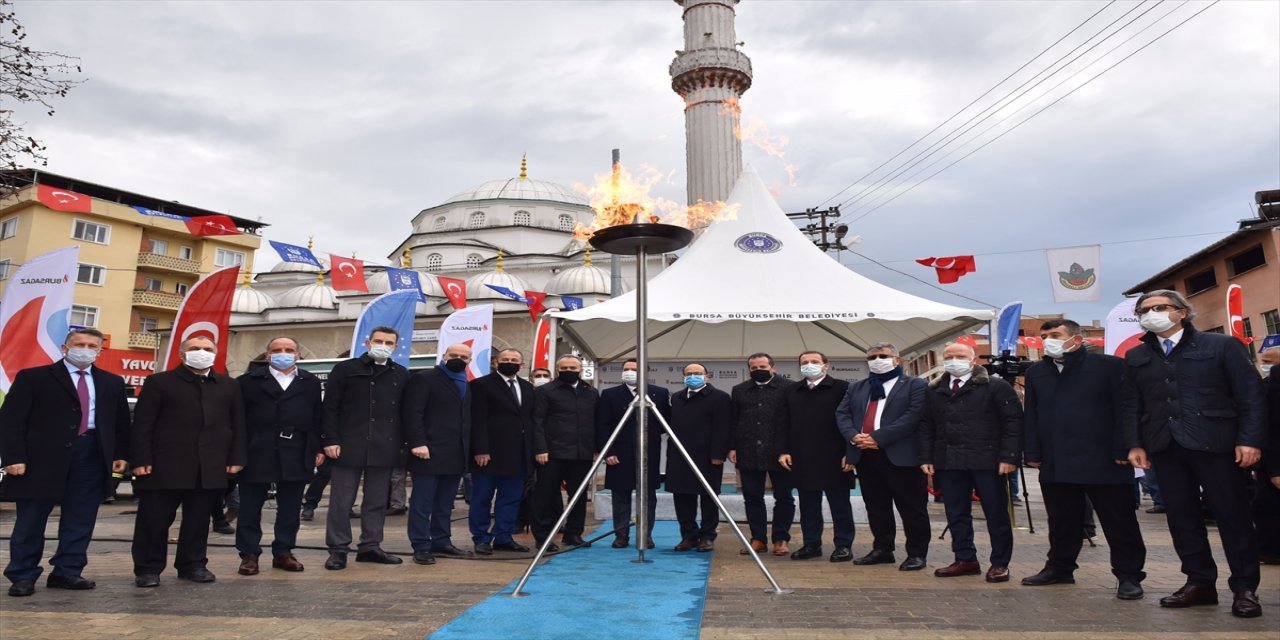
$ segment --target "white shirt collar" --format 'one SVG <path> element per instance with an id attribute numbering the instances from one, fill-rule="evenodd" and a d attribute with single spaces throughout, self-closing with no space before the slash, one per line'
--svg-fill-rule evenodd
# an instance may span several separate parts
<path id="1" fill-rule="evenodd" d="M 1185 328 L 1182 328 L 1172 335 L 1167 338 L 1160 338 L 1157 336 L 1162 347 L 1164 346 L 1164 340 L 1170 340 L 1175 346 L 1179 344 L 1185 332 Z"/>
<path id="2" fill-rule="evenodd" d="M 78 368 L 68 360 L 63 359 L 64 364 L 73 377 L 78 372 L 82 370 Z M 91 375 L 93 366 L 91 365 L 83 370 L 85 373 Z"/>

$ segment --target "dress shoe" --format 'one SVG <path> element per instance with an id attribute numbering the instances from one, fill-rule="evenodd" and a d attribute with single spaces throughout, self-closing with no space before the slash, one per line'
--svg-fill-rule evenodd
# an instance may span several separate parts
<path id="1" fill-rule="evenodd" d="M 300 572 L 304 571 L 304 565 L 291 553 L 285 553 L 287 554 L 273 555 L 272 568 L 279 569 L 291 572 Z"/>
<path id="2" fill-rule="evenodd" d="M 790 556 L 792 560 L 804 560 L 822 556 L 822 549 L 821 545 L 802 545 L 801 548 L 791 554 Z"/>
<path id="3" fill-rule="evenodd" d="M 216 576 L 204 567 L 199 567 L 178 573 L 178 579 L 185 580 L 197 583 L 211 583 L 216 580 Z"/>
<path id="4" fill-rule="evenodd" d="M 372 550 L 358 552 L 356 556 L 356 562 L 362 562 L 395 565 L 402 563 L 402 559 L 396 556 L 388 554 L 381 549 L 374 549 Z"/>
<path id="5" fill-rule="evenodd" d="M 1010 578 L 1009 570 L 1007 566 L 999 565 L 992 565 L 986 573 L 985 578 L 987 582 L 992 583 L 1007 582 Z"/>
<path id="6" fill-rule="evenodd" d="M 579 535 L 562 535 L 562 543 L 567 546 L 580 547 L 590 547 L 591 543 L 586 541 Z"/>
<path id="7" fill-rule="evenodd" d="M 771 553 L 775 556 L 786 556 L 790 554 L 789 541 L 774 541 Z"/>
<path id="8" fill-rule="evenodd" d="M 342 552 L 330 552 L 329 557 L 324 564 L 324 568 L 327 570 L 341 570 L 346 568 L 347 564 L 347 554 Z"/>
<path id="9" fill-rule="evenodd" d="M 698 542 L 696 548 L 696 552 L 711 552 L 714 548 L 714 540 L 709 538 L 701 538 Z"/>
<path id="10" fill-rule="evenodd" d="M 433 547 L 431 551 L 433 555 L 455 557 L 462 558 L 473 557 L 473 553 L 461 549 L 453 545 Z"/>
<path id="11" fill-rule="evenodd" d="M 765 552 L 767 549 L 767 544 L 761 540 L 754 538 L 750 540 L 750 547 L 758 554 Z M 748 555 L 748 551 L 745 547 L 739 550 L 739 555 Z"/>
<path id="12" fill-rule="evenodd" d="M 1118 599 L 1127 600 L 1137 600 L 1143 598 L 1144 592 L 1139 582 L 1127 580 L 1120 580 L 1116 596 Z"/>
<path id="13" fill-rule="evenodd" d="M 552 542 L 547 545 L 545 553 L 555 553 L 560 551 L 560 547 L 556 543 Z M 536 544 L 540 549 L 545 541 L 537 541 Z"/>
<path id="14" fill-rule="evenodd" d="M 416 564 L 425 565 L 432 565 L 436 563 L 436 560 L 430 551 L 416 551 L 413 555 L 413 560 Z"/>
<path id="15" fill-rule="evenodd" d="M 829 557 L 829 561 L 834 563 L 837 562 L 848 562 L 852 560 L 853 556 L 850 547 L 836 547 L 833 552 Z"/>
<path id="16" fill-rule="evenodd" d="M 513 541 L 505 543 L 498 543 L 491 545 L 494 550 L 515 552 L 522 553 L 526 553 L 530 551 L 530 548 L 521 544 L 520 544 Z"/>
<path id="17" fill-rule="evenodd" d="M 1168 608 L 1182 608 L 1201 605 L 1218 605 L 1218 596 L 1215 587 L 1198 586 L 1187 584 L 1170 595 L 1160 599 L 1160 606 Z"/>
<path id="18" fill-rule="evenodd" d="M 646 545 L 646 549 L 653 549 L 657 546 L 656 545 L 651 536 L 650 536 L 647 541 Z"/>
<path id="19" fill-rule="evenodd" d="M 629 547 L 629 536 L 616 536 L 614 541 L 611 543 L 611 547 L 615 549 L 624 549 Z"/>
<path id="20" fill-rule="evenodd" d="M 971 575 L 981 575 L 980 563 L 976 561 L 955 561 L 950 565 L 935 570 L 934 575 L 937 577 L 953 577 Z"/>
<path id="21" fill-rule="evenodd" d="M 304 521 L 313 521 L 314 517 L 315 507 L 311 506 L 302 506 L 300 513 L 300 519 Z"/>
<path id="22" fill-rule="evenodd" d="M 899 566 L 899 571 L 916 571 L 924 569 L 926 566 L 926 560 L 924 557 L 914 556 L 908 556 Z"/>
<path id="23" fill-rule="evenodd" d="M 94 589 L 96 585 L 94 581 L 86 579 L 80 576 L 64 576 L 51 574 L 48 578 L 46 584 L 47 588 L 55 588 L 73 590 L 87 590 Z"/>
<path id="24" fill-rule="evenodd" d="M 493 554 L 493 544 L 487 542 L 474 543 L 474 553 L 477 555 L 482 555 L 487 556 Z"/>
<path id="25" fill-rule="evenodd" d="M 403 507 L 395 507 L 393 508 L 389 508 L 386 512 L 386 516 L 399 516 L 407 514 L 407 508 Z"/>
<path id="26" fill-rule="evenodd" d="M 874 549 L 862 557 L 853 560 L 853 564 L 861 566 L 879 564 L 888 564 L 897 562 L 892 552 L 886 551 L 879 549 Z"/>
<path id="27" fill-rule="evenodd" d="M 1151 514 L 1162 514 L 1166 512 L 1165 507 L 1161 506 L 1154 506 L 1146 510 L 1146 513 Z"/>
<path id="28" fill-rule="evenodd" d="M 1234 616 L 1244 618 L 1261 617 L 1261 609 L 1259 601 L 1255 592 L 1248 590 L 1234 592 L 1233 602 L 1231 611 Z"/>
<path id="29" fill-rule="evenodd" d="M 1050 569 L 1046 568 L 1035 574 L 1022 579 L 1021 584 L 1025 586 L 1042 586 L 1058 584 L 1074 584 L 1076 579 L 1071 575 L 1057 573 Z"/>
<path id="30" fill-rule="evenodd" d="M 160 583 L 159 576 L 156 574 L 144 574 L 135 576 L 135 585 L 140 588 L 147 588 L 158 587 Z"/>
<path id="31" fill-rule="evenodd" d="M 215 521 L 212 526 L 212 530 L 217 533 L 227 535 L 235 534 L 235 530 L 228 521 Z"/>
<path id="32" fill-rule="evenodd" d="M 12 583 L 8 591 L 8 595 L 14 597 L 22 597 L 31 596 L 35 591 L 35 585 L 33 580 L 18 580 Z"/>
<path id="33" fill-rule="evenodd" d="M 673 548 L 675 551 L 680 552 L 688 551 L 693 549 L 698 545 L 698 541 L 693 538 L 685 538 Z"/>
<path id="34" fill-rule="evenodd" d="M 257 575 L 259 572 L 259 554 L 241 554 L 242 561 L 239 566 L 238 571 L 240 575 L 248 576 Z"/>

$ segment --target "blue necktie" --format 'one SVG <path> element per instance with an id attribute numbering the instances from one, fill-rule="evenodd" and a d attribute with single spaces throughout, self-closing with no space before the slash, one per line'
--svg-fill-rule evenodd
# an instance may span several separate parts
<path id="1" fill-rule="evenodd" d="M 1170 339 L 1164 339 L 1163 342 L 1165 355 L 1168 356 L 1174 348 L 1174 342 Z"/>

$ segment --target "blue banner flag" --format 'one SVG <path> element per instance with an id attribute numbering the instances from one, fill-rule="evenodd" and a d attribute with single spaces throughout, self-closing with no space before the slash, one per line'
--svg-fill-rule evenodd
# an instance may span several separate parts
<path id="1" fill-rule="evenodd" d="M 363 309 L 357 321 L 352 340 L 351 353 L 352 357 L 360 357 L 368 351 L 366 343 L 372 330 L 381 326 L 394 328 L 398 333 L 397 345 L 391 359 L 402 366 L 409 367 L 410 361 L 410 352 L 417 298 L 412 291 L 403 290 L 390 292 L 377 297 Z"/>
<path id="2" fill-rule="evenodd" d="M 1012 353 L 1017 349 L 1022 307 L 1022 301 L 1008 303 L 997 313 L 997 337 L 998 343 L 995 355 L 1006 350 Z"/>
<path id="3" fill-rule="evenodd" d="M 137 212 L 143 215 L 173 219 L 173 220 L 186 221 L 191 219 L 188 217 L 159 211 L 140 206 L 132 206 Z"/>
<path id="4" fill-rule="evenodd" d="M 275 241 L 269 241 L 269 243 L 276 251 L 280 256 L 283 261 L 288 262 L 306 264 L 323 269 L 323 266 L 308 248 L 283 243 Z"/>
<path id="5" fill-rule="evenodd" d="M 530 300 L 523 295 L 519 294 L 508 288 L 489 284 L 486 284 L 485 286 L 500 294 L 523 304 L 529 304 Z"/>
<path id="6" fill-rule="evenodd" d="M 1259 351 L 1264 351 L 1273 347 L 1280 347 L 1280 334 L 1272 334 L 1266 336 L 1262 341 Z M 1280 445 L 1280 443 L 1272 443 L 1276 445 Z"/>
<path id="7" fill-rule="evenodd" d="M 584 298 L 568 296 L 561 296 L 561 299 L 564 305 L 565 309 L 571 311 L 583 308 L 584 304 Z"/>
<path id="8" fill-rule="evenodd" d="M 418 273 L 410 270 L 388 267 L 386 271 L 388 275 L 390 287 L 391 291 L 407 290 L 417 292 L 419 302 L 426 302 L 426 297 L 421 288 L 421 283 Z"/>

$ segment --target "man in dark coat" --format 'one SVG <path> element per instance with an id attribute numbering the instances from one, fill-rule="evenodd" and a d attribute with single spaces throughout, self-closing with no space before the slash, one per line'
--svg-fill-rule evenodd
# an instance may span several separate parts
<path id="1" fill-rule="evenodd" d="M 1280 367 L 1280 347 L 1271 347 L 1260 352 L 1258 358 L 1263 376 L 1264 395 L 1268 410 L 1268 436 L 1266 446 L 1258 463 L 1254 468 L 1256 491 L 1251 507 L 1259 544 L 1259 558 L 1263 564 L 1280 564 Z"/>
<path id="2" fill-rule="evenodd" d="M 1232 614 L 1242 618 L 1262 615 L 1256 592 L 1260 577 L 1256 534 L 1250 518 L 1242 470 L 1256 464 L 1266 443 L 1265 410 L 1259 376 L 1250 363 L 1244 345 L 1228 335 L 1198 332 L 1191 323 L 1195 312 L 1180 293 L 1158 289 L 1139 296 L 1134 309 L 1144 330 L 1141 343 L 1125 353 L 1123 428 L 1130 449 L 1128 460 L 1141 469 L 1154 464 L 1159 476 L 1170 532 L 1188 583 L 1160 601 L 1161 606 L 1176 608 L 1217 604 L 1217 568 L 1211 552 L 1201 507 L 1201 490 L 1214 516 L 1231 571 L 1228 584 L 1233 594 Z"/>
<path id="3" fill-rule="evenodd" d="M 599 392 L 581 380 L 582 362 L 577 356 L 567 355 L 557 360 L 557 379 L 536 389 L 534 395 L 534 452 L 536 462 L 540 465 L 534 490 L 534 534 L 539 546 L 554 533 L 552 528 L 564 509 L 560 486 L 563 482 L 571 493 L 582 483 L 591 467 L 597 448 L 595 441 L 595 413 Z M 574 505 L 564 526 L 562 541 L 566 545 L 587 546 L 581 535 L 585 529 L 586 502 L 584 498 Z M 559 548 L 552 542 L 547 549 L 555 552 Z"/>
<path id="4" fill-rule="evenodd" d="M 1032 586 L 1072 583 L 1085 525 L 1086 502 L 1091 501 L 1109 543 L 1112 572 L 1119 580 L 1117 597 L 1128 600 L 1141 598 L 1146 550 L 1134 512 L 1133 471 L 1128 465 L 1121 424 L 1123 361 L 1113 356 L 1085 352 L 1079 323 L 1059 318 L 1043 323 L 1039 331 L 1045 345 L 1046 358 L 1030 367 L 1025 374 L 1024 424 L 1025 458 L 1029 466 L 1040 469 L 1039 479 L 1049 522 L 1050 549 L 1045 567 L 1040 573 L 1023 579 L 1021 584 Z"/>
<path id="5" fill-rule="evenodd" d="M 971 511 L 971 494 L 976 490 L 985 516 L 992 549 L 986 579 L 989 583 L 1009 581 L 1009 565 L 1013 548 L 1013 534 L 1009 512 L 1007 476 L 1015 471 L 1022 457 L 1022 409 L 1016 393 L 1006 381 L 988 376 L 987 371 L 978 365 L 976 351 L 969 345 L 954 342 L 943 349 L 945 374 L 929 385 L 924 416 L 918 429 L 917 448 L 922 470 L 934 479 L 934 487 L 941 490 L 956 561 L 934 572 L 938 578 L 981 574 L 974 544 Z"/>
<path id="6" fill-rule="evenodd" d="M 744 506 L 751 534 L 751 543 L 757 554 L 765 551 L 769 540 L 768 517 L 764 498 L 766 478 L 771 481 L 774 500 L 772 525 L 773 555 L 782 556 L 789 555 L 790 528 L 795 516 L 795 504 L 792 492 L 791 473 L 780 466 L 776 448 L 777 430 L 782 419 L 783 389 L 791 383 L 777 374 L 772 357 L 764 353 L 750 355 L 747 361 L 750 379 L 734 386 L 731 392 L 730 449 L 729 460 L 736 465 L 741 478 Z M 747 554 L 745 547 L 739 554 Z"/>
<path id="7" fill-rule="evenodd" d="M 363 475 L 363 497 L 360 513 L 361 533 L 356 561 L 400 565 L 401 558 L 385 553 L 381 547 L 390 487 L 391 469 L 404 463 L 405 437 L 401 419 L 402 397 L 410 374 L 406 368 L 390 359 L 400 338 L 397 331 L 390 327 L 375 327 L 365 342 L 366 354 L 336 364 L 326 380 L 322 417 L 321 440 L 330 470 L 330 497 L 326 523 L 326 544 L 330 553 L 324 567 L 329 570 L 345 570 L 352 537 L 349 517 Z"/>
<path id="8" fill-rule="evenodd" d="M 632 517 L 632 493 L 636 488 L 637 454 L 636 416 L 634 410 L 605 456 L 606 471 L 605 488 L 611 492 L 613 524 L 616 530 L 612 548 L 622 549 L 629 547 L 629 524 Z M 603 391 L 600 395 L 596 413 L 596 445 L 602 447 L 606 443 L 636 397 L 638 381 L 638 367 L 636 359 L 628 359 L 623 363 L 622 384 Z M 656 490 L 660 482 L 659 471 L 661 436 L 664 429 L 652 410 L 647 424 L 648 446 L 648 477 L 649 483 L 647 513 L 647 548 L 653 548 L 652 531 L 656 514 Z M 670 397 L 668 391 L 660 386 L 648 384 L 648 397 L 662 418 L 670 422 Z"/>
<path id="9" fill-rule="evenodd" d="M 873 548 L 868 554 L 853 561 L 857 566 L 894 562 L 896 527 L 893 510 L 895 505 L 902 519 L 907 557 L 898 569 L 905 571 L 920 570 L 925 567 L 931 531 L 927 509 L 927 477 L 919 471 L 916 435 L 926 402 L 927 384 L 924 380 L 904 374 L 895 344 L 877 343 L 869 346 L 866 353 L 871 374 L 868 378 L 851 384 L 837 411 L 837 421 L 845 443 L 846 462 L 855 466 L 873 537 Z"/>
<path id="10" fill-rule="evenodd" d="M 776 448 L 780 452 L 779 462 L 783 468 L 792 471 L 792 480 L 799 493 L 801 527 L 803 539 L 802 547 L 790 555 L 793 560 L 804 560 L 822 555 L 822 535 L 824 527 L 822 501 L 824 493 L 832 515 L 834 549 L 829 559 L 832 563 L 852 561 L 851 546 L 856 535 L 850 494 L 853 484 L 852 467 L 845 458 L 845 441 L 836 422 L 836 410 L 846 394 L 850 383 L 829 376 L 829 361 L 825 354 L 809 350 L 798 357 L 803 378 L 784 389 L 784 415 L 778 431 Z"/>
<path id="11" fill-rule="evenodd" d="M 267 344 L 268 366 L 260 366 L 238 378 L 245 407 L 247 435 L 247 464 L 239 476 L 240 509 L 236 530 L 236 546 L 242 560 L 238 573 L 242 575 L 256 575 L 259 571 L 262 533 L 261 522 L 262 509 L 272 484 L 276 487 L 276 516 L 272 549 L 272 568 L 295 572 L 303 571 L 304 567 L 293 554 L 300 525 L 299 517 L 304 489 L 316 466 L 322 464 L 324 454 L 320 453 L 321 383 L 317 376 L 295 366 L 301 349 L 294 338 L 278 337 Z"/>
<path id="12" fill-rule="evenodd" d="M 471 408 L 471 466 L 472 488 L 469 518 L 472 539 L 476 554 L 491 555 L 494 549 L 527 553 L 528 548 L 514 541 L 520 505 L 523 498 L 526 478 L 532 470 L 532 449 L 534 394 L 533 385 L 518 376 L 523 364 L 523 354 L 517 349 L 504 349 L 498 353 L 496 371 L 470 382 Z"/>
<path id="13" fill-rule="evenodd" d="M 17 501 L 17 512 L 10 540 L 10 560 L 3 573 L 12 583 L 8 593 L 18 597 L 32 595 L 41 572 L 40 561 L 44 552 L 46 523 L 55 504 L 60 504 L 58 548 L 50 563 L 54 567 L 46 583 L 49 588 L 92 589 L 96 583 L 82 577 L 101 499 L 111 495 L 111 473 L 126 471 L 130 420 L 124 379 L 92 365 L 100 353 L 104 336 L 99 330 L 89 328 L 70 331 L 62 345 L 63 359 L 50 365 L 19 370 L 0 408 L 0 454 L 6 476 L 1 486 L 4 499 Z"/>
<path id="14" fill-rule="evenodd" d="M 682 539 L 674 550 L 708 552 L 713 551 L 719 520 L 719 510 L 714 498 L 708 494 L 696 474 L 701 474 L 715 493 L 719 495 L 723 474 L 723 463 L 729 452 L 729 425 L 731 413 L 730 395 L 706 382 L 706 367 L 699 363 L 690 363 L 684 367 L 685 386 L 671 394 L 671 416 L 670 427 L 697 467 L 692 467 L 679 450 L 674 440 L 669 440 L 667 447 L 666 488 L 671 492 Z M 701 509 L 701 524 L 696 520 Z"/>
<path id="15" fill-rule="evenodd" d="M 433 369 L 417 372 L 411 376 L 404 397 L 404 425 L 410 456 L 407 468 L 413 479 L 413 488 L 409 505 L 408 532 L 416 564 L 435 564 L 435 555 L 466 557 L 472 555 L 451 544 L 451 527 L 453 504 L 459 483 L 467 467 L 470 448 L 472 399 L 468 390 L 467 368 L 473 354 L 467 344 L 453 344 L 446 348 L 443 358 Z"/>
<path id="16" fill-rule="evenodd" d="M 212 369 L 218 346 L 208 337 L 189 337 L 179 347 L 184 362 L 176 368 L 147 377 L 135 410 L 130 450 L 134 489 L 139 498 L 132 548 L 136 586 L 156 587 L 166 564 L 169 530 L 181 505 L 183 513 L 174 563 L 179 578 L 199 583 L 214 582 L 215 576 L 208 570 L 206 553 L 211 512 L 228 483 L 228 476 L 238 473 L 247 461 L 245 416 L 240 386 L 235 380 Z"/>

